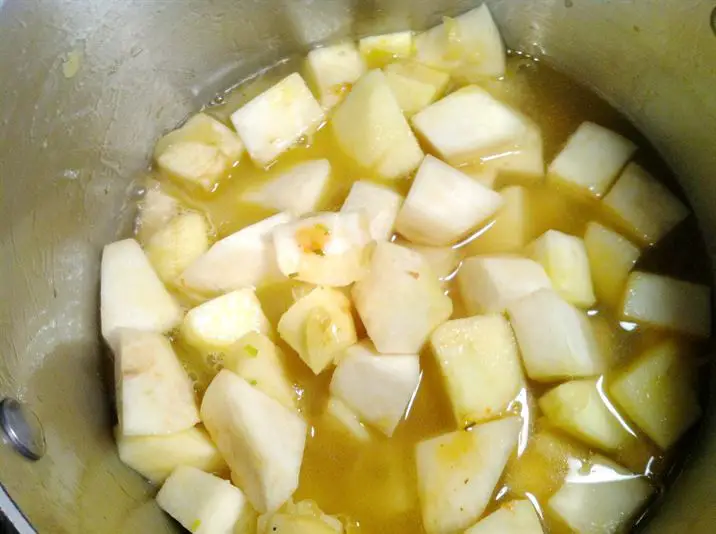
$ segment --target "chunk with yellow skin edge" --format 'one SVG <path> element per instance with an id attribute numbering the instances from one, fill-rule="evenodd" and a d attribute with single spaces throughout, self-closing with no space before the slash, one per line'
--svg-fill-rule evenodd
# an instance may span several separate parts
<path id="1" fill-rule="evenodd" d="M 402 31 L 393 33 L 365 37 L 359 40 L 359 51 L 369 68 L 380 68 L 392 61 L 398 58 L 406 58 L 411 56 L 413 52 L 413 35 L 411 31 Z"/>

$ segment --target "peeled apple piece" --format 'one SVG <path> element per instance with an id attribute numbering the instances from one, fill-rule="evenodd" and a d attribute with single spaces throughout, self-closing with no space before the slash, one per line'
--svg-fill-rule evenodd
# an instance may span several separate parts
<path id="1" fill-rule="evenodd" d="M 363 180 L 354 183 L 342 207 L 340 212 L 362 212 L 365 216 L 369 225 L 370 237 L 377 241 L 390 239 L 399 210 L 403 202 L 403 197 L 392 189 Z"/>
<path id="2" fill-rule="evenodd" d="M 462 250 L 451 247 L 437 247 L 418 245 L 404 241 L 396 241 L 399 245 L 414 251 L 420 254 L 440 280 L 444 282 L 452 278 L 461 263 L 463 256 Z"/>
<path id="3" fill-rule="evenodd" d="M 494 221 L 476 238 L 465 245 L 469 255 L 478 254 L 516 253 L 522 250 L 533 236 L 534 228 L 530 211 L 530 200 L 528 190 L 522 186 L 508 186 L 499 191 L 503 201 L 502 207 L 495 213 Z"/>
<path id="4" fill-rule="evenodd" d="M 293 73 L 247 103 L 231 115 L 231 121 L 245 145 L 250 156 L 257 165 L 267 167 L 280 155 L 295 145 L 304 136 L 313 133 L 325 119 L 324 112 L 299 73 Z"/>
<path id="5" fill-rule="evenodd" d="M 154 180 L 150 180 L 146 186 L 146 192 L 138 206 L 138 215 L 135 228 L 140 243 L 146 244 L 154 233 L 163 227 L 179 213 L 180 205 L 177 199 L 163 191 L 160 184 Z"/>
<path id="6" fill-rule="evenodd" d="M 279 512 L 272 514 L 264 514 L 258 518 L 257 534 L 343 534 L 344 530 L 341 521 L 335 517 L 323 513 L 315 502 L 309 500 L 305 500 L 294 504 L 290 500 Z"/>
<path id="7" fill-rule="evenodd" d="M 448 74 L 414 62 L 401 62 L 387 65 L 384 70 L 385 76 L 401 108 L 407 117 L 413 115 L 434 101 L 444 93 L 449 81 Z"/>
<path id="8" fill-rule="evenodd" d="M 359 49 L 360 53 L 370 68 L 379 68 L 392 61 L 398 58 L 406 58 L 412 55 L 413 49 L 413 35 L 411 31 L 404 31 L 392 33 L 365 37 L 359 40 Z"/>
<path id="9" fill-rule="evenodd" d="M 329 109 L 338 104 L 351 89 L 352 85 L 365 73 L 366 67 L 362 57 L 355 45 L 351 41 L 318 48 L 310 51 L 307 56 L 306 60 L 310 78 L 317 88 L 321 104 L 324 109 Z"/>
<path id="10" fill-rule="evenodd" d="M 484 162 L 485 167 L 495 170 L 501 175 L 506 175 L 512 180 L 527 185 L 541 183 L 545 175 L 545 168 L 542 133 L 539 127 L 535 123 L 527 122 L 527 126 L 522 136 L 515 142 L 516 146 L 503 153 L 499 153 L 485 157 Z"/>
<path id="11" fill-rule="evenodd" d="M 475 525 L 465 531 L 465 534 L 543 534 L 540 518 L 534 508 L 530 501 L 525 499 L 510 501 L 503 505 L 496 511 L 482 519 Z"/>
<path id="12" fill-rule="evenodd" d="M 336 429 L 359 443 L 364 443 L 370 441 L 371 437 L 369 430 L 365 427 L 357 413 L 341 400 L 332 396 L 329 400 L 323 415 L 324 421 L 326 421 Z"/>
<path id="13" fill-rule="evenodd" d="M 499 194 L 483 186 L 458 170 L 429 155 L 423 161 L 414 179 L 412 186 L 398 215 L 396 226 L 398 232 L 412 242 L 428 245 L 441 246 L 453 244 L 467 235 L 495 213 L 502 206 L 502 199 Z"/>

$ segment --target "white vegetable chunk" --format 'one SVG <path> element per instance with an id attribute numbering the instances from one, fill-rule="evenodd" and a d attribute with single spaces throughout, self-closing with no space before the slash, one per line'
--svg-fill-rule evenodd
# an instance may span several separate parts
<path id="1" fill-rule="evenodd" d="M 135 227 L 138 237 L 140 243 L 146 243 L 156 231 L 163 227 L 179 213 L 180 205 L 178 200 L 164 191 L 158 182 L 151 180 L 146 186 L 146 192 L 138 206 L 139 212 Z"/>
<path id="2" fill-rule="evenodd" d="M 314 82 L 320 97 L 320 102 L 324 109 L 330 109 L 341 101 L 345 94 L 349 92 L 352 86 L 366 71 L 366 67 L 362 57 L 355 45 L 351 42 L 346 42 L 315 49 L 309 52 L 306 59 L 310 78 Z"/>
<path id="3" fill-rule="evenodd" d="M 596 301 L 593 288 L 589 261 L 584 241 L 580 238 L 555 230 L 548 230 L 528 246 L 529 257 L 541 264 L 550 278 L 553 287 L 558 294 L 567 301 L 579 307 L 588 308 L 594 305 Z"/>
<path id="4" fill-rule="evenodd" d="M 402 62 L 387 65 L 384 70 L 385 76 L 401 108 L 407 117 L 411 116 L 423 109 L 443 94 L 449 81 L 448 74 L 414 62 Z"/>
<path id="5" fill-rule="evenodd" d="M 184 465 L 193 467 L 209 473 L 216 473 L 226 468 L 226 464 L 218 451 L 205 432 L 197 428 L 190 429 L 166 435 L 156 436 L 124 436 L 119 432 L 117 436 L 117 446 L 120 459 L 127 465 L 138 472 L 152 483 L 161 485 L 176 468 Z"/>
<path id="6" fill-rule="evenodd" d="M 643 244 L 652 245 L 656 243 L 688 216 L 689 212 L 686 206 L 671 193 L 665 186 L 660 183 L 637 164 L 632 163 L 626 167 L 612 189 L 604 199 L 603 204 L 621 223 L 629 232 Z"/>
<path id="7" fill-rule="evenodd" d="M 205 253 L 188 266 L 181 276 L 180 283 L 189 289 L 210 294 L 223 293 L 251 286 L 256 287 L 283 278 L 276 262 L 273 240 L 273 233 L 277 228 L 294 220 L 293 216 L 287 213 L 280 213 L 236 232 L 218 241 Z"/>
<path id="8" fill-rule="evenodd" d="M 632 272 L 628 278 L 622 313 L 624 319 L 654 327 L 704 338 L 709 337 L 711 332 L 711 292 L 708 286 L 677 280 L 669 277 L 641 272 Z"/>
<path id="9" fill-rule="evenodd" d="M 493 223 L 465 246 L 469 255 L 478 254 L 515 253 L 525 248 L 534 233 L 534 225 L 531 218 L 529 194 L 526 188 L 522 186 L 509 186 L 500 190 L 500 194 L 503 200 L 503 204 L 496 214 Z"/>
<path id="10" fill-rule="evenodd" d="M 637 148 L 635 144 L 618 134 L 599 125 L 589 122 L 583 122 L 570 137 L 565 146 L 552 162 L 548 170 L 548 179 L 566 186 L 569 188 L 596 198 L 602 198 Z"/>
<path id="11" fill-rule="evenodd" d="M 517 257 L 485 256 L 475 256 L 465 260 L 457 276 L 459 290 L 464 304 L 469 314 L 502 313 L 512 302 L 541 289 L 551 288 L 551 283 L 542 266 L 532 260 Z"/>
<path id="12" fill-rule="evenodd" d="M 278 156 L 292 147 L 304 136 L 313 133 L 324 120 L 324 113 L 300 74 L 293 73 L 243 106 L 231 115 L 231 121 L 246 147 L 249 154 L 254 162 L 263 167 L 270 165 Z"/>
<path id="13" fill-rule="evenodd" d="M 437 276 L 419 253 L 389 242 L 379 242 L 375 248 L 369 273 L 352 287 L 353 300 L 369 336 L 380 353 L 410 354 L 419 352 L 433 330 L 449 318 L 452 313 L 452 301 L 444 293 Z"/>
<path id="14" fill-rule="evenodd" d="M 404 198 L 396 192 L 386 187 L 363 180 L 354 183 L 342 207 L 340 212 L 363 212 L 369 224 L 371 238 L 376 241 L 387 240 L 391 238 L 396 218 Z"/>
<path id="15" fill-rule="evenodd" d="M 227 481 L 189 466 L 182 466 L 172 473 L 156 497 L 158 505 L 189 531 L 196 534 L 233 534 L 238 523 L 246 523 L 255 518 L 255 514 L 242 491 Z"/>
<path id="16" fill-rule="evenodd" d="M 327 403 L 325 411 L 323 415 L 325 421 L 332 425 L 337 430 L 346 434 L 352 439 L 360 443 L 370 442 L 371 436 L 369 431 L 362 423 L 357 413 L 341 400 L 332 396 Z"/>
<path id="17" fill-rule="evenodd" d="M 542 289 L 511 303 L 508 307 L 508 313 L 519 344 L 527 374 L 535 381 L 548 382 L 575 377 L 587 377 L 600 374 L 604 369 L 604 362 L 590 322 L 584 313 L 565 301 L 554 290 Z"/>
<path id="18" fill-rule="evenodd" d="M 621 303 L 624 293 L 624 289 L 628 276 L 640 256 L 640 249 L 632 243 L 628 239 L 596 222 L 590 222 L 587 226 L 584 239 L 590 265 L 590 270 L 595 292 L 599 301 L 613 307 L 618 307 Z"/>
<path id="19" fill-rule="evenodd" d="M 523 117 L 479 87 L 471 85 L 454 92 L 424 109 L 412 117 L 411 122 L 416 130 L 445 160 L 454 165 L 476 161 L 483 156 L 516 149 L 517 145 L 524 137 L 527 127 L 527 122 Z"/>
<path id="20" fill-rule="evenodd" d="M 274 231 L 274 242 L 278 266 L 282 273 L 289 278 L 318 285 L 337 287 L 347 286 L 364 276 L 369 258 L 367 245 L 372 242 L 366 216 L 361 212 L 343 212 L 341 213 L 323 213 L 282 226 Z"/>
<path id="21" fill-rule="evenodd" d="M 285 407 L 230 371 L 222 370 L 211 383 L 205 394 L 201 408 L 202 419 L 211 437 L 224 457 L 239 485 L 243 489 L 254 508 L 260 512 L 275 511 L 289 499 L 297 487 L 308 425 L 294 411 Z"/>
<path id="22" fill-rule="evenodd" d="M 204 303 L 188 312 L 183 321 L 180 332 L 183 339 L 190 345 L 203 353 L 221 352 L 226 350 L 247 333 L 253 331 L 264 333 L 268 333 L 271 327 L 252 288 L 246 288 L 228 293 Z"/>
<path id="23" fill-rule="evenodd" d="M 540 518 L 529 500 L 518 500 L 510 501 L 503 505 L 496 511 L 479 521 L 477 524 L 465 531 L 465 534 L 543 534 Z"/>
<path id="24" fill-rule="evenodd" d="M 325 159 L 312 160 L 297 164 L 257 187 L 246 192 L 241 197 L 243 201 L 254 203 L 266 208 L 289 213 L 299 216 L 316 211 L 330 179 L 331 171 L 331 166 L 329 161 Z"/>
<path id="25" fill-rule="evenodd" d="M 702 415 L 696 393 L 696 380 L 695 371 L 688 362 L 684 348 L 674 341 L 665 341 L 645 352 L 629 365 L 625 371 L 612 381 L 609 387 L 609 392 L 615 401 L 636 424 L 660 447 L 665 450 L 673 446 L 692 424 Z"/>
<path id="26" fill-rule="evenodd" d="M 127 239 L 104 246 L 101 267 L 101 308 L 100 312 L 102 335 L 112 347 L 116 332 L 123 328 L 160 332 L 169 331 L 181 322 L 182 310 L 163 285 L 138 243 L 133 239 Z"/>
<path id="27" fill-rule="evenodd" d="M 390 437 L 401 420 L 419 383 L 420 377 L 419 358 L 417 354 L 402 354 L 380 355 L 369 342 L 362 342 L 346 349 L 338 364 L 331 380 L 330 389 L 332 395 L 340 399 L 360 417 L 362 421 L 374 427 Z"/>
<path id="28" fill-rule="evenodd" d="M 291 346 L 314 373 L 318 374 L 328 367 L 344 349 L 356 343 L 357 337 L 351 310 L 350 300 L 340 291 L 330 288 L 318 287 L 294 303 L 282 316 L 278 324 L 278 333 Z"/>
<path id="29" fill-rule="evenodd" d="M 516 447 L 522 421 L 517 417 L 510 417 L 475 426 L 468 431 L 461 430 L 449 433 L 417 443 L 416 450 L 418 488 L 424 528 L 428 534 L 447 534 L 462 530 L 474 524 L 482 514 L 489 502 L 496 485 L 510 456 Z"/>
<path id="30" fill-rule="evenodd" d="M 429 155 L 423 161 L 414 179 L 412 186 L 398 215 L 396 226 L 398 232 L 412 242 L 428 245 L 443 246 L 455 243 L 475 229 L 479 225 L 495 214 L 502 204 L 502 199 L 499 193 L 483 186 L 458 170 Z"/>
<path id="31" fill-rule="evenodd" d="M 314 501 L 304 500 L 294 504 L 289 500 L 279 513 L 270 513 L 262 515 L 258 519 L 256 534 L 343 534 L 344 530 L 342 522 L 336 517 L 325 514 Z"/>
<path id="32" fill-rule="evenodd" d="M 413 51 L 413 35 L 411 31 L 403 31 L 392 33 L 365 37 L 359 40 L 359 50 L 364 60 L 370 68 L 379 68 L 389 62 L 399 58 L 406 58 L 411 56 Z"/>
<path id="33" fill-rule="evenodd" d="M 122 330 L 118 337 L 118 349 L 115 355 L 115 370 L 117 413 L 121 433 L 125 436 L 137 436 L 164 435 L 189 429 L 200 421 L 194 394 L 193 385 L 167 339 L 159 333 L 130 330 Z"/>
<path id="34" fill-rule="evenodd" d="M 406 241 L 398 240 L 397 244 L 414 251 L 420 254 L 441 281 L 447 281 L 454 276 L 463 258 L 463 254 L 461 250 L 450 247 L 437 247 L 418 245 Z"/>
<path id="35" fill-rule="evenodd" d="M 543 151 L 543 143 L 541 129 L 535 124 L 527 121 L 527 126 L 521 138 L 516 141 L 516 146 L 503 153 L 489 156 L 485 158 L 484 165 L 488 168 L 496 170 L 501 175 L 505 175 L 513 180 L 517 180 L 521 183 L 528 184 L 541 183 L 545 175 L 545 165 Z"/>
<path id="36" fill-rule="evenodd" d="M 600 391 L 600 385 L 596 379 L 587 379 L 571 381 L 560 385 L 548 392 L 539 399 L 539 407 L 552 424 L 581 440 L 606 451 L 615 451 L 630 441 L 634 437 L 624 427 L 608 406 L 607 401 Z"/>
<path id="37" fill-rule="evenodd" d="M 358 81 L 344 101 L 336 108 L 331 123 L 333 134 L 341 150 L 365 169 L 383 179 L 394 179 L 404 177 L 419 166 L 423 158 L 423 153 L 382 71 L 374 70 L 369 72 Z"/>

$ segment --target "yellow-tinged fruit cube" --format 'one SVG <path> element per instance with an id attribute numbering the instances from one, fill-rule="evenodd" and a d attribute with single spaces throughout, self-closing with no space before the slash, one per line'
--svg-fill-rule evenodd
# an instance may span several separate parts
<path id="1" fill-rule="evenodd" d="M 700 416 L 701 412 L 696 393 L 694 370 L 688 360 L 689 355 L 676 341 L 665 341 L 646 351 L 627 367 L 628 368 L 610 383 L 609 392 L 619 407 L 662 449 L 669 449 Z"/>
<path id="2" fill-rule="evenodd" d="M 392 33 L 365 37 L 359 40 L 359 50 L 364 60 L 370 68 L 381 68 L 386 64 L 398 58 L 406 58 L 411 56 L 413 52 L 413 35 L 411 31 L 403 31 Z"/>
<path id="3" fill-rule="evenodd" d="M 352 85 L 363 75 L 366 70 L 365 62 L 353 42 L 344 42 L 311 50 L 308 54 L 306 59 L 309 75 L 309 79 L 313 81 L 318 91 L 321 104 L 324 109 L 329 109 L 338 104 L 351 89 Z"/>
<path id="4" fill-rule="evenodd" d="M 520 139 L 516 140 L 516 146 L 503 153 L 485 159 L 484 164 L 487 168 L 496 170 L 500 176 L 504 176 L 513 182 L 518 182 L 524 184 L 542 183 L 545 175 L 545 169 L 542 134 L 540 128 L 535 123 L 527 122 L 527 128 Z"/>
<path id="5" fill-rule="evenodd" d="M 399 61 L 386 66 L 383 70 L 387 73 L 391 73 L 415 80 L 433 87 L 435 92 L 434 98 L 438 97 L 444 93 L 449 83 L 449 75 L 442 71 L 435 69 L 414 61 Z"/>
<path id="6" fill-rule="evenodd" d="M 527 499 L 510 501 L 504 504 L 496 511 L 482 519 L 472 527 L 465 531 L 465 534 L 543 534 L 540 518 L 531 502 Z"/>
<path id="7" fill-rule="evenodd" d="M 305 500 L 297 503 L 287 502 L 278 513 L 270 514 L 265 514 L 259 517 L 257 525 L 258 529 L 257 534 L 344 534 L 343 523 L 335 517 L 325 514 L 314 501 Z"/>
<path id="8" fill-rule="evenodd" d="M 461 249 L 456 249 L 452 247 L 436 247 L 412 244 L 406 241 L 398 240 L 397 244 L 414 251 L 420 254 L 441 281 L 447 281 L 455 274 L 463 258 L 463 253 Z"/>
<path id="9" fill-rule="evenodd" d="M 449 75 L 445 73 L 415 62 L 400 62 L 387 65 L 384 69 L 386 78 L 403 111 L 407 116 L 411 116 L 421 110 L 441 96 L 444 92 L 449 82 Z"/>
<path id="10" fill-rule="evenodd" d="M 499 191 L 504 203 L 496 214 L 493 223 L 486 228 L 481 234 L 466 245 L 467 255 L 480 254 L 515 253 L 522 250 L 532 238 L 534 231 L 530 210 L 530 198 L 527 189 L 521 186 L 508 186 Z"/>
<path id="11" fill-rule="evenodd" d="M 138 215 L 135 226 L 135 232 L 140 243 L 146 244 L 154 233 L 163 227 L 179 213 L 180 205 L 178 200 L 164 191 L 159 183 L 153 180 L 146 185 L 146 191 L 144 196 L 138 205 Z"/>
<path id="12" fill-rule="evenodd" d="M 390 239 L 393 234 L 394 224 L 403 201 L 403 197 L 392 189 L 364 180 L 354 182 L 340 212 L 360 211 L 365 215 L 369 225 L 371 238 L 377 241 Z"/>
<path id="13" fill-rule="evenodd" d="M 370 442 L 371 434 L 361 421 L 359 415 L 344 402 L 335 396 L 331 396 L 328 401 L 323 415 L 323 419 L 336 430 L 350 437 L 360 443 Z"/>

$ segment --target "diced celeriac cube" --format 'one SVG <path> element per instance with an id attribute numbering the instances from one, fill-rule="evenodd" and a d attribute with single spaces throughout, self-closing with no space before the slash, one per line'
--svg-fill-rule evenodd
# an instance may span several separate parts
<path id="1" fill-rule="evenodd" d="M 257 204 L 268 209 L 288 212 L 298 216 L 316 211 L 330 178 L 331 172 L 331 166 L 329 161 L 325 159 L 307 161 L 293 166 L 255 188 L 250 189 L 241 196 L 242 200 Z"/>
<path id="2" fill-rule="evenodd" d="M 165 225 L 179 213 L 180 206 L 178 200 L 164 191 L 159 183 L 152 180 L 146 186 L 146 192 L 138 206 L 139 213 L 136 222 L 136 232 L 140 243 L 146 244 L 153 234 Z"/>
<path id="3" fill-rule="evenodd" d="M 580 238 L 555 230 L 549 230 L 543 234 L 529 245 L 528 251 L 531 258 L 541 264 L 550 278 L 553 287 L 560 296 L 572 304 L 584 308 L 588 308 L 595 304 L 596 299 L 593 288 L 589 261 L 584 241 Z"/>
<path id="4" fill-rule="evenodd" d="M 659 182 L 637 164 L 632 163 L 627 166 L 611 190 L 604 199 L 603 204 L 636 239 L 645 244 L 652 245 L 656 243 L 688 216 L 689 212 L 686 206 L 671 193 L 664 185 Z"/>
<path id="5" fill-rule="evenodd" d="M 451 403 L 455 419 L 459 427 L 494 418 L 502 413 L 525 385 L 517 345 L 509 323 L 500 315 L 489 315 L 448 321 L 436 329 L 431 336 L 431 345 Z"/>
<path id="6" fill-rule="evenodd" d="M 318 374 L 331 364 L 344 349 L 356 343 L 357 337 L 351 310 L 350 300 L 340 291 L 324 287 L 318 287 L 305 296 L 297 300 L 283 315 L 278 324 L 279 335 L 291 346 L 314 373 Z"/>
<path id="7" fill-rule="evenodd" d="M 270 165 L 277 157 L 297 143 L 301 138 L 314 132 L 324 120 L 324 112 L 299 73 L 293 73 L 244 105 L 231 115 L 231 121 L 246 147 L 249 154 L 254 162 L 263 167 Z"/>
<path id="8" fill-rule="evenodd" d="M 547 512 L 555 515 L 578 534 L 612 534 L 621 531 L 644 505 L 653 493 L 653 489 L 645 477 L 631 473 L 603 457 L 594 456 L 586 466 L 589 472 L 570 474 L 564 484 L 547 503 Z"/>
<path id="9" fill-rule="evenodd" d="M 497 154 L 492 157 L 485 158 L 484 165 L 488 168 L 492 169 L 512 180 L 527 184 L 541 183 L 545 175 L 545 166 L 543 152 L 543 143 L 541 130 L 536 124 L 528 122 L 522 137 L 516 141 L 516 146 L 501 154 Z"/>
<path id="10" fill-rule="evenodd" d="M 504 46 L 499 31 L 494 22 L 487 5 L 483 5 L 453 19 L 444 18 L 443 23 L 417 36 L 415 40 L 416 56 L 417 60 L 430 66 L 452 72 L 471 83 L 486 77 L 500 77 L 504 75 L 506 59 Z"/>
<path id="11" fill-rule="evenodd" d="M 189 531 L 196 534 L 233 534 L 238 523 L 243 523 L 255 519 L 255 514 L 242 491 L 227 481 L 190 466 L 183 466 L 176 469 L 168 479 L 156 497 L 158 505 Z"/>
<path id="12" fill-rule="evenodd" d="M 417 131 L 445 160 L 454 165 L 476 161 L 481 157 L 500 153 L 515 149 L 524 136 L 527 128 L 527 121 L 516 112 L 493 97 L 486 91 L 475 85 L 471 85 L 454 92 L 424 109 L 412 117 L 411 122 Z"/>
<path id="13" fill-rule="evenodd" d="M 406 58 L 411 56 L 413 51 L 413 35 L 411 31 L 403 31 L 392 33 L 365 37 L 359 40 L 359 51 L 363 58 L 370 68 L 380 68 L 397 58 Z"/>
<path id="14" fill-rule="evenodd" d="M 518 500 L 510 501 L 503 505 L 496 511 L 484 518 L 480 520 L 477 524 L 465 531 L 465 534 L 543 534 L 540 518 L 531 502 L 526 499 L 522 500 Z"/>
<path id="15" fill-rule="evenodd" d="M 210 294 L 223 293 L 247 287 L 256 287 L 283 277 L 276 262 L 273 240 L 273 233 L 275 229 L 294 220 L 293 216 L 287 213 L 280 213 L 236 232 L 218 241 L 204 254 L 187 267 L 181 276 L 180 283 L 192 290 Z"/>
<path id="16" fill-rule="evenodd" d="M 516 447 L 522 421 L 517 417 L 510 417 L 475 426 L 468 431 L 460 430 L 420 442 L 416 447 L 418 487 L 424 528 L 428 534 L 445 534 L 461 531 L 476 522 L 487 506 L 508 459 Z"/>
<path id="17" fill-rule="evenodd" d="M 165 226 L 154 233 L 147 243 L 145 249 L 147 257 L 162 281 L 167 284 L 173 283 L 189 265 L 209 249 L 209 226 L 204 216 L 195 212 L 187 212 L 178 215 Z"/>
<path id="18" fill-rule="evenodd" d="M 339 362 L 333 375 L 330 386 L 331 395 L 340 399 L 360 417 L 361 421 L 374 427 L 390 437 L 405 413 L 409 403 L 418 386 L 420 378 L 419 358 L 417 354 L 402 354 L 380 355 L 370 343 L 364 341 L 346 349 Z"/>
<path id="19" fill-rule="evenodd" d="M 609 392 L 619 407 L 660 447 L 665 450 L 670 448 L 701 415 L 701 409 L 696 395 L 694 371 L 683 348 L 674 341 L 665 341 L 643 353 L 621 374 L 610 383 Z"/>
<path id="20" fill-rule="evenodd" d="M 585 233 L 584 240 L 590 264 L 590 270 L 596 295 L 599 301 L 613 307 L 619 306 L 623 298 L 625 285 L 629 274 L 640 256 L 640 250 L 626 238 L 596 222 L 589 222 Z"/>
<path id="21" fill-rule="evenodd" d="M 615 451 L 630 441 L 633 437 L 611 410 L 599 389 L 600 385 L 596 379 L 570 381 L 560 385 L 550 391 L 539 399 L 539 407 L 548 418 L 550 422 L 564 431 L 592 445 L 607 451 Z"/>
<path id="22" fill-rule="evenodd" d="M 122 330 L 118 336 L 118 349 L 115 355 L 115 372 L 117 411 L 119 426 L 124 436 L 136 436 L 165 435 L 189 429 L 200 422 L 192 383 L 186 373 L 167 339 L 159 333 L 133 330 Z"/>
<path id="23" fill-rule="evenodd" d="M 556 293 L 549 289 L 542 289 L 511 303 L 508 307 L 508 313 L 519 344 L 527 374 L 533 380 L 547 382 L 574 377 L 587 377 L 600 374 L 604 369 L 604 362 L 589 321 L 585 314 L 564 300 Z"/>
<path id="24" fill-rule="evenodd" d="M 182 310 L 164 286 L 138 243 L 132 238 L 105 245 L 102 256 L 101 269 L 101 287 L 100 291 L 101 301 L 101 328 L 104 339 L 112 346 L 117 332 L 123 328 L 160 332 L 169 331 L 182 321 Z"/>
<path id="25" fill-rule="evenodd" d="M 205 432 L 197 428 L 190 429 L 170 434 L 158 436 L 123 436 L 119 430 L 117 437 L 117 446 L 120 459 L 127 465 L 138 472 L 152 483 L 161 484 L 177 468 L 184 465 L 193 467 L 209 473 L 217 473 L 227 466 L 218 451 Z"/>
<path id="26" fill-rule="evenodd" d="M 366 66 L 362 57 L 355 45 L 351 42 L 345 42 L 315 49 L 309 52 L 306 59 L 310 80 L 314 83 L 319 95 L 320 102 L 324 109 L 329 109 L 338 104 L 351 89 L 352 85 L 366 72 Z"/>
<path id="27" fill-rule="evenodd" d="M 465 259 L 457 277 L 461 297 L 469 314 L 501 313 L 508 307 L 510 303 L 543 288 L 551 288 L 551 283 L 542 266 L 532 260 L 517 257 L 499 256 L 477 256 Z"/>
<path id="28" fill-rule="evenodd" d="M 411 116 L 423 109 L 442 95 L 449 81 L 448 74 L 414 62 L 402 62 L 388 65 L 384 70 L 386 78 L 401 108 L 406 116 Z"/>
<path id="29" fill-rule="evenodd" d="M 458 170 L 430 155 L 426 155 L 414 179 L 412 186 L 398 215 L 396 227 L 400 234 L 415 243 L 440 246 L 454 244 L 494 214 L 502 204 L 502 199 L 499 194 L 473 180 Z"/>
<path id="30" fill-rule="evenodd" d="M 154 152 L 154 157 L 157 164 L 163 171 L 192 185 L 199 186 L 207 190 L 213 189 L 219 180 L 240 158 L 244 148 L 241 139 L 225 125 L 203 113 L 199 113 L 188 120 L 184 126 L 164 136 L 157 142 Z"/>
<path id="31" fill-rule="evenodd" d="M 390 239 L 393 234 L 393 229 L 398 212 L 403 202 L 403 197 L 389 188 L 363 180 L 354 183 L 342 207 L 341 212 L 361 211 L 368 221 L 371 239 L 378 241 Z"/>
<path id="32" fill-rule="evenodd" d="M 480 254 L 510 253 L 520 251 L 527 245 L 533 234 L 534 230 L 530 210 L 529 193 L 523 186 L 510 186 L 499 190 L 503 200 L 503 204 L 496 214 L 493 223 L 481 234 L 466 245 L 466 249 L 469 255 Z"/>
<path id="33" fill-rule="evenodd" d="M 341 287 L 349 285 L 363 277 L 369 260 L 367 246 L 372 241 L 366 217 L 362 212 L 343 212 L 341 213 L 323 213 L 279 227 L 274 232 L 274 242 L 278 266 L 282 273 L 289 278 L 318 285 Z"/>
<path id="34" fill-rule="evenodd" d="M 344 534 L 343 523 L 335 517 L 325 514 L 314 501 L 305 500 L 294 504 L 290 500 L 278 513 L 270 514 L 265 514 L 259 517 L 257 525 L 258 529 L 257 534 Z"/>
<path id="35" fill-rule="evenodd" d="M 369 273 L 353 286 L 352 293 L 354 302 L 369 336 L 379 352 L 402 354 L 418 353 L 432 331 L 449 318 L 452 312 L 452 301 L 444 293 L 438 278 L 421 254 L 398 245 L 380 241 L 375 248 Z"/>
<path id="36" fill-rule="evenodd" d="M 462 260 L 463 255 L 461 250 L 450 247 L 437 247 L 418 245 L 413 244 L 406 241 L 398 241 L 397 244 L 419 253 L 442 282 L 451 278 L 456 272 Z"/>
<path id="37" fill-rule="evenodd" d="M 183 321 L 180 332 L 183 339 L 190 345 L 204 354 L 226 351 L 233 344 L 247 333 L 254 331 L 264 333 L 269 333 L 271 327 L 262 310 L 261 305 L 253 289 L 246 288 L 239 290 L 233 291 L 204 303 L 188 312 Z"/>
<path id="38" fill-rule="evenodd" d="M 222 370 L 211 383 L 205 394 L 201 408 L 202 419 L 210 435 L 232 471 L 233 475 L 255 509 L 260 512 L 275 511 L 289 499 L 297 487 L 305 443 L 307 428 L 305 421 L 292 410 L 285 407 L 230 371 Z"/>
<path id="39" fill-rule="evenodd" d="M 385 179 L 393 179 L 405 176 L 418 167 L 423 158 L 423 153 L 383 73 L 379 70 L 373 70 L 364 75 L 355 85 L 350 93 L 336 109 L 331 122 L 333 133 L 341 150 L 364 168 Z"/>
<path id="40" fill-rule="evenodd" d="M 683 281 L 664 276 L 641 272 L 633 272 L 628 277 L 622 312 L 622 317 L 626 320 L 632 321 L 654 327 L 678 332 L 699 337 L 709 337 L 711 332 L 711 292 L 708 286 Z"/>

